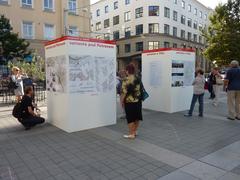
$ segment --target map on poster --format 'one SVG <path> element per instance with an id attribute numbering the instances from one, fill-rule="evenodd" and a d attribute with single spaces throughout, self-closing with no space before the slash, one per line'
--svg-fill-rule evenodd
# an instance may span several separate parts
<path id="1" fill-rule="evenodd" d="M 115 73 L 114 58 L 106 57 L 97 57 L 89 55 L 70 55 L 69 58 L 69 89 L 70 93 L 103 93 L 111 91 L 115 87 L 114 78 Z"/>
<path id="2" fill-rule="evenodd" d="M 172 60 L 172 87 L 190 86 L 192 86 L 192 83 L 194 79 L 194 75 L 195 69 L 194 61 L 188 61 Z"/>
<path id="3" fill-rule="evenodd" d="M 149 75 L 150 79 L 150 86 L 155 87 L 161 86 L 162 75 L 161 72 L 162 72 L 161 69 L 161 62 L 159 61 L 154 61 L 156 62 L 151 62 L 150 65 L 150 71 L 149 69 L 150 77 Z"/>
<path id="4" fill-rule="evenodd" d="M 66 69 L 67 63 L 65 54 L 61 56 L 50 57 L 46 59 L 46 78 L 47 79 L 46 83 L 46 87 L 47 91 L 64 93 L 66 90 L 67 84 L 66 86 L 67 80 L 67 73 Z"/>

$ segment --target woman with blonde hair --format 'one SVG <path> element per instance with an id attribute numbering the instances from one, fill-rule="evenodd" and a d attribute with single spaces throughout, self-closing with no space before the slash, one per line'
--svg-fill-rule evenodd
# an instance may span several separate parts
<path id="1" fill-rule="evenodd" d="M 17 103 L 21 101 L 21 99 L 24 94 L 23 83 L 23 78 L 26 76 L 23 76 L 19 68 L 15 66 L 12 68 L 12 72 L 11 79 L 14 84 L 15 82 L 14 93 L 16 97 L 16 101 Z"/>

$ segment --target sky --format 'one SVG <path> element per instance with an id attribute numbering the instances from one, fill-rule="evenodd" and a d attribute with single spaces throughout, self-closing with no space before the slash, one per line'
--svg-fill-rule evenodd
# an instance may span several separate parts
<path id="1" fill-rule="evenodd" d="M 228 1 L 226 0 L 197 0 L 202 3 L 206 6 L 214 9 L 216 6 L 217 5 L 220 3 L 224 3 Z M 95 3 L 96 2 L 100 0 L 91 0 L 91 3 Z"/>

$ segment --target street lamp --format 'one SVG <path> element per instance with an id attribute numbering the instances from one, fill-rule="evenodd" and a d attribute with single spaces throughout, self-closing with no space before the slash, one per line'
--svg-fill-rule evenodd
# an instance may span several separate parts
<path id="1" fill-rule="evenodd" d="M 81 9 L 83 13 L 84 12 L 85 13 L 89 11 L 88 8 L 89 6 L 90 8 L 89 4 L 88 6 L 75 8 L 73 9 L 65 9 L 65 7 L 63 11 L 64 13 L 63 23 L 64 25 L 64 34 L 65 36 L 68 35 L 68 27 L 66 26 L 68 26 L 67 22 L 67 18 L 69 11 L 71 11 Z M 89 16 L 88 18 L 90 18 Z"/>

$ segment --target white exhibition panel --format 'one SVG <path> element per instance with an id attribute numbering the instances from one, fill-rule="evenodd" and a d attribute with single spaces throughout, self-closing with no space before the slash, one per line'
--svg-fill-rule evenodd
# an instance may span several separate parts
<path id="1" fill-rule="evenodd" d="M 54 125 L 67 132 L 72 132 L 94 128 L 104 126 L 111 125 L 116 123 L 116 48 L 115 44 L 110 41 L 103 41 L 99 40 L 73 37 L 68 37 L 68 36 L 50 42 L 45 46 L 46 54 L 47 93 L 48 119 Z"/>
<path id="2" fill-rule="evenodd" d="M 194 78 L 195 66 L 195 54 L 193 50 L 174 49 L 168 48 L 170 49 L 161 49 L 150 51 L 145 51 L 142 55 L 142 80 L 146 90 L 149 94 L 149 98 L 143 103 L 143 108 L 163 112 L 172 113 L 187 110 L 189 109 L 193 92 L 193 88 L 192 83 Z"/>

